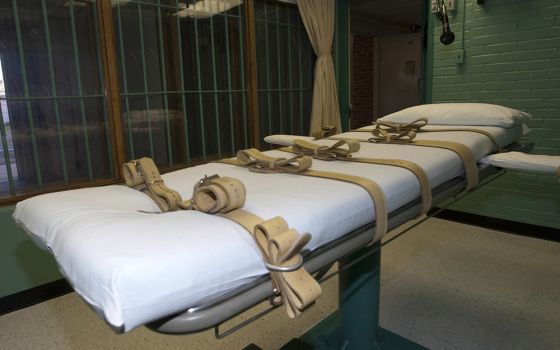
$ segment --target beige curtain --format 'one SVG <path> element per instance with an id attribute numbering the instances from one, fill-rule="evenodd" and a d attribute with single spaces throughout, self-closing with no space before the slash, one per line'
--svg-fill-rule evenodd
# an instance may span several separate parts
<path id="1" fill-rule="evenodd" d="M 331 53 L 334 30 L 335 6 L 335 0 L 298 0 L 298 8 L 310 40 L 317 57 L 315 65 L 315 77 L 313 89 L 313 93 L 310 128 L 310 134 L 326 125 L 335 126 L 340 133 L 341 129 L 341 124 L 335 77 L 334 66 Z"/>

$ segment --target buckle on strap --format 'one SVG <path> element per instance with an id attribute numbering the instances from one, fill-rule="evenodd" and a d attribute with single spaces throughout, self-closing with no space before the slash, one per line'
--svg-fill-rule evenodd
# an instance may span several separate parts
<path id="1" fill-rule="evenodd" d="M 141 170 L 141 166 L 140 168 L 139 163 L 137 160 L 133 160 L 131 161 L 134 166 L 135 169 L 137 174 L 140 176 L 144 175 L 143 174 Z"/>
<path id="2" fill-rule="evenodd" d="M 217 174 L 216 174 L 209 176 L 205 174 L 204 177 L 197 181 L 194 186 L 193 193 L 194 194 L 199 187 L 203 185 L 206 185 L 210 183 L 215 180 L 219 179 L 221 177 Z"/>
<path id="3" fill-rule="evenodd" d="M 205 174 L 204 178 L 201 178 L 198 183 L 199 185 L 206 184 L 210 182 L 219 178 L 220 176 L 217 174 L 215 174 L 210 176 L 206 175 Z"/>
<path id="4" fill-rule="evenodd" d="M 303 263 L 303 259 L 300 254 L 299 256 L 298 254 L 298 262 L 292 265 L 288 266 L 284 266 L 274 265 L 269 263 L 265 261 L 265 265 L 269 271 L 282 272 L 292 272 L 297 270 L 302 267 Z"/>

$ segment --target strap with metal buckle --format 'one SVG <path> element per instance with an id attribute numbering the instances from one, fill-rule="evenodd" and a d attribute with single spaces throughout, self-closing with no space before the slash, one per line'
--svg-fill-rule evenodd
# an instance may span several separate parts
<path id="1" fill-rule="evenodd" d="M 360 143 L 354 140 L 341 140 L 330 146 L 324 146 L 300 139 L 294 140 L 290 151 L 297 154 L 301 154 L 313 157 L 314 158 L 324 160 L 331 160 L 343 158 L 349 158 L 360 149 Z M 289 149 L 289 147 L 285 148 L 281 148 L 282 151 Z"/>
<path id="2" fill-rule="evenodd" d="M 337 128 L 334 126 L 325 125 L 321 127 L 321 129 L 313 131 L 311 136 L 315 138 L 316 139 L 320 139 L 335 135 L 337 132 Z"/>
<path id="3" fill-rule="evenodd" d="M 123 176 L 127 185 L 143 192 L 150 196 L 158 206 L 162 212 L 173 211 L 181 209 L 182 203 L 182 199 L 179 193 L 166 187 L 162 180 L 158 169 L 152 159 L 145 157 L 140 159 L 134 160 L 123 164 L 122 169 Z"/>

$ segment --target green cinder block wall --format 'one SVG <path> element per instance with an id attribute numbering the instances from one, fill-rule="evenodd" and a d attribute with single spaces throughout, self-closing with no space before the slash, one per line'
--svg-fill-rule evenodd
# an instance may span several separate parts
<path id="1" fill-rule="evenodd" d="M 560 0 L 487 0 L 484 5 L 479 5 L 473 0 L 456 0 L 456 10 L 450 14 L 450 27 L 457 37 L 451 45 L 445 46 L 440 43 L 441 22 L 432 20 L 433 40 L 430 44 L 428 58 L 432 55 L 431 102 L 478 102 L 499 104 L 529 112 L 534 117 L 528 124 L 533 131 L 526 138 L 534 142 L 535 147 L 532 153 L 555 155 L 560 155 Z M 505 176 L 477 191 L 455 204 L 452 209 L 514 221 L 556 228 L 560 228 L 560 184 L 552 175 L 542 175 L 517 172 L 509 172 Z M 457 58 L 464 48 L 464 64 L 458 64 Z"/>

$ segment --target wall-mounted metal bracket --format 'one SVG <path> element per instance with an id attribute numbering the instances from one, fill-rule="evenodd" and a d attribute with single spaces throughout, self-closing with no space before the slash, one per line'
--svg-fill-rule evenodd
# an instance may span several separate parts
<path id="1" fill-rule="evenodd" d="M 456 11 L 456 0 L 443 0 L 444 3 L 448 12 L 452 12 Z M 437 3 L 442 0 L 431 0 L 431 13 L 436 13 L 440 11 L 440 7 L 442 7 Z"/>

